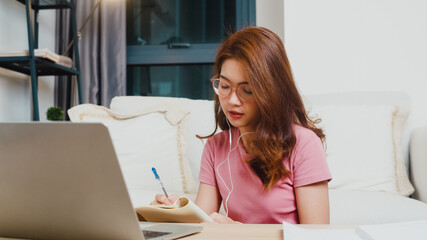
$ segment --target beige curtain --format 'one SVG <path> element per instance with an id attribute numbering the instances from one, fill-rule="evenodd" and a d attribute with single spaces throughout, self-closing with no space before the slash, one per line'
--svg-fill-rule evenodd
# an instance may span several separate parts
<path id="1" fill-rule="evenodd" d="M 126 0 L 121 0 L 111 1 L 103 0 L 81 32 L 81 38 L 79 42 L 79 48 L 81 75 L 83 98 L 84 103 L 90 103 L 109 107 L 110 102 L 113 97 L 126 94 Z M 78 91 L 73 91 L 74 86 L 73 81 L 66 80 L 61 76 L 56 82 L 55 104 L 59 105 L 65 110 L 73 106 L 73 100 L 77 98 L 72 95 Z M 57 52 L 62 53 L 70 41 L 69 16 L 68 11 L 57 11 Z M 98 1 L 99 0 L 76 0 L 76 14 L 77 28 L 80 28 Z"/>

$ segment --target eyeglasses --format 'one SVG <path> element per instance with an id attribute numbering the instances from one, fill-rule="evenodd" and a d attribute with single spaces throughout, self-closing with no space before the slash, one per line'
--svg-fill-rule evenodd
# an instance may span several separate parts
<path id="1" fill-rule="evenodd" d="M 215 77 L 211 79 L 212 85 L 213 83 L 213 88 L 216 94 L 222 97 L 228 97 L 231 93 L 233 88 L 235 88 L 236 93 L 237 95 L 242 101 L 247 102 L 252 102 L 254 101 L 254 97 L 251 88 L 248 83 L 246 83 L 240 84 L 236 87 L 232 87 L 229 82 L 226 81 Z"/>

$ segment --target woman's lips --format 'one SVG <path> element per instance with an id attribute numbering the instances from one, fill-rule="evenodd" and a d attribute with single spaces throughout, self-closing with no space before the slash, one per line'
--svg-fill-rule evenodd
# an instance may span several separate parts
<path id="1" fill-rule="evenodd" d="M 229 111 L 229 113 L 230 117 L 238 119 L 239 118 L 243 117 L 243 113 L 241 113 L 233 111 Z"/>

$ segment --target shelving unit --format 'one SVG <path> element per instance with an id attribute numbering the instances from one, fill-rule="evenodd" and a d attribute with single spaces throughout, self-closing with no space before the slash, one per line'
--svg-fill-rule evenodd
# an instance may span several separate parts
<path id="1" fill-rule="evenodd" d="M 77 76 L 78 99 L 81 104 L 83 102 L 82 97 L 80 70 L 76 21 L 75 0 L 16 0 L 25 5 L 26 11 L 27 32 L 28 38 L 29 52 L 28 56 L 6 56 L 0 57 L 0 67 L 22 73 L 31 76 L 32 103 L 33 107 L 33 121 L 39 121 L 38 90 L 38 76 L 48 76 L 69 75 L 73 75 Z M 72 49 L 74 52 L 74 68 L 68 68 L 40 57 L 35 57 L 34 50 L 38 48 L 38 14 L 40 10 L 54 10 L 57 9 L 70 9 L 70 22 L 72 31 L 73 43 Z M 31 15 L 32 11 L 35 11 L 32 17 Z"/>

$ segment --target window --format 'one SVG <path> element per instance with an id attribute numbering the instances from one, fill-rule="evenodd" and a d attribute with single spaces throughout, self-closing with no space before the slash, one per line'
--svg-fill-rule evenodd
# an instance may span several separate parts
<path id="1" fill-rule="evenodd" d="M 229 33 L 246 26 L 255 24 L 255 0 L 127 0 L 127 95 L 187 97 L 194 99 L 212 99 L 211 85 L 209 80 L 212 75 L 212 69 L 218 47 Z"/>

